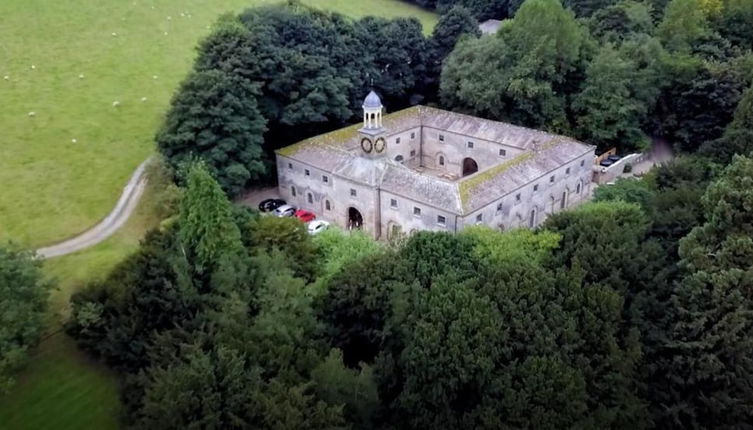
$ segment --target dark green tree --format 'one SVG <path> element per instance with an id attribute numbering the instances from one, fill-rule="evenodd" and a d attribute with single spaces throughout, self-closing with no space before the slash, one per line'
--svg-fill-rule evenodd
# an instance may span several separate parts
<path id="1" fill-rule="evenodd" d="M 651 14 L 651 7 L 645 3 L 631 0 L 622 0 L 613 5 L 596 11 L 591 18 L 587 21 L 592 35 L 603 41 L 607 41 L 615 43 L 642 34 L 649 35 L 653 34 L 655 28 Z"/>
<path id="2" fill-rule="evenodd" d="M 432 90 L 435 94 L 438 90 L 439 80 L 444 59 L 448 56 L 455 46 L 458 40 L 464 35 L 471 37 L 478 37 L 482 34 L 479 29 L 478 24 L 471 14 L 469 10 L 464 7 L 459 6 L 455 6 L 446 13 L 442 15 L 434 29 L 431 37 L 427 43 L 428 54 L 427 61 L 428 84 L 432 86 Z"/>
<path id="3" fill-rule="evenodd" d="M 43 279 L 41 268 L 41 261 L 36 259 L 33 253 L 20 251 L 13 248 L 0 246 L 0 395 L 6 393 L 14 383 L 13 375 L 25 362 L 29 348 L 34 346 L 40 339 L 44 326 L 44 319 L 51 283 Z"/>
<path id="4" fill-rule="evenodd" d="M 727 127 L 722 137 L 713 141 L 705 143 L 700 149 L 700 153 L 707 156 L 712 157 L 718 162 L 726 164 L 730 162 L 735 155 L 750 155 L 753 150 L 753 87 L 750 87 L 743 95 L 737 107 L 733 120 Z"/>
<path id="5" fill-rule="evenodd" d="M 164 125 L 157 136 L 157 145 L 169 164 L 179 172 L 183 172 L 184 165 L 196 158 L 202 159 L 215 176 L 226 193 L 237 196 L 251 181 L 259 179 L 265 172 L 264 156 L 262 146 L 266 122 L 257 107 L 256 98 L 259 92 L 259 86 L 243 77 L 216 70 L 193 72 L 183 83 L 174 97 Z"/>

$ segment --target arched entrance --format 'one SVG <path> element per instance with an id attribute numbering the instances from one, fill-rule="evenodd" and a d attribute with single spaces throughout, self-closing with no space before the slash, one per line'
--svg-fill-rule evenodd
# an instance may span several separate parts
<path id="1" fill-rule="evenodd" d="M 348 210 L 348 219 L 347 228 L 350 230 L 357 229 L 361 229 L 363 225 L 363 218 L 360 212 L 354 207 L 350 207 Z"/>
<path id="2" fill-rule="evenodd" d="M 463 161 L 463 172 L 462 176 L 464 177 L 472 174 L 477 172 L 478 170 L 478 165 L 476 161 L 474 159 L 470 158 L 465 158 Z"/>

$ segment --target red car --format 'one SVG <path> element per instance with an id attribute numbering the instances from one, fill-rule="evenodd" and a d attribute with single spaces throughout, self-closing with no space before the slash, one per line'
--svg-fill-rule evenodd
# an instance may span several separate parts
<path id="1" fill-rule="evenodd" d="M 295 216 L 303 222 L 305 223 L 313 220 L 316 219 L 316 215 L 312 212 L 300 209 L 295 212 Z"/>

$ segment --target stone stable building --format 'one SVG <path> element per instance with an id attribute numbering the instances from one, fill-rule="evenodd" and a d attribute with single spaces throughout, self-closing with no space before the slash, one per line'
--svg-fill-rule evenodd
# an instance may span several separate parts
<path id="1" fill-rule="evenodd" d="M 567 137 L 423 106 L 417 106 L 386 115 L 379 97 L 372 91 L 365 100 L 363 123 L 311 138 L 281 149 L 276 152 L 280 195 L 290 203 L 344 228 L 361 228 L 378 239 L 421 230 L 458 231 L 469 225 L 484 224 L 500 230 L 538 226 L 548 215 L 578 204 L 587 199 L 590 191 L 595 148 Z"/>

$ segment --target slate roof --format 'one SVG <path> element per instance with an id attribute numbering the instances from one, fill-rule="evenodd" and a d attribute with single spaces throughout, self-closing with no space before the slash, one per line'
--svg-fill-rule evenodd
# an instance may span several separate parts
<path id="1" fill-rule="evenodd" d="M 370 92 L 365 99 L 363 105 L 364 108 L 377 108 L 382 107 L 382 103 L 380 98 L 374 91 L 370 91 Z"/>
<path id="2" fill-rule="evenodd" d="M 523 149 L 525 152 L 512 159 L 465 178 L 453 181 L 422 173 L 387 158 L 372 159 L 361 156 L 359 130 L 361 123 L 305 140 L 277 151 L 280 156 L 284 156 L 360 183 L 376 186 L 399 195 L 462 215 L 472 212 L 513 191 L 523 185 L 533 181 L 550 171 L 591 151 L 595 148 L 576 141 L 568 137 L 423 106 L 416 106 L 384 116 L 383 123 L 388 135 L 421 126 L 463 134 L 475 139 L 492 141 Z"/>

